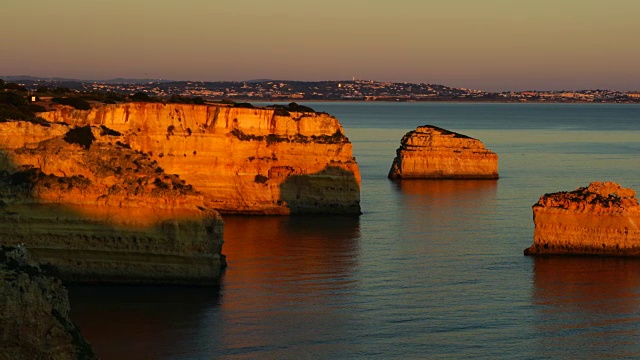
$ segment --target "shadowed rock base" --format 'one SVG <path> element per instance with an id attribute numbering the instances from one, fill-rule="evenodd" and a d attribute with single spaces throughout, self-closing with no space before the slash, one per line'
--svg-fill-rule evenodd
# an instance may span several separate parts
<path id="1" fill-rule="evenodd" d="M 90 344 L 83 338 L 78 329 L 69 316 L 70 310 L 67 292 L 59 280 L 44 274 L 40 267 L 29 261 L 26 251 L 23 247 L 12 248 L 2 246 L 0 250 L 0 325 L 0 359 L 24 360 L 39 359 L 96 359 L 95 355 Z"/>

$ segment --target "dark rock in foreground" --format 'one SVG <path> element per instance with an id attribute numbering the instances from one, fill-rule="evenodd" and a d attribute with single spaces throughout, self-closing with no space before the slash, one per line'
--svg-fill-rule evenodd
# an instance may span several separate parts
<path id="1" fill-rule="evenodd" d="M 95 359 L 96 357 L 90 344 L 83 338 L 78 329 L 69 317 L 70 309 L 67 291 L 58 279 L 46 275 L 40 267 L 29 261 L 25 248 L 21 246 L 13 248 L 3 246 L 0 250 L 0 317 L 0 359 L 24 360 L 39 359 Z"/>

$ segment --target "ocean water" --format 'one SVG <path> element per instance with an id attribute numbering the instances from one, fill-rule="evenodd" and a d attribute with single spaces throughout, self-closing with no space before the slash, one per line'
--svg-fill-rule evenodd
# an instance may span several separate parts
<path id="1" fill-rule="evenodd" d="M 339 117 L 351 142 L 362 173 L 361 203 L 363 213 L 359 218 L 337 217 L 226 217 L 224 252 L 230 262 L 219 288 L 95 286 L 71 286 L 72 317 L 103 359 L 294 359 L 543 358 L 619 358 L 640 357 L 640 259 L 581 257 L 529 258 L 522 253 L 533 241 L 532 206 L 543 193 L 575 189 L 592 181 L 611 180 L 640 191 L 640 105 L 570 104 L 369 103 L 322 103 L 304 104 Z M 390 181 L 386 177 L 402 135 L 427 123 L 478 138 L 499 155 L 499 181 Z"/>

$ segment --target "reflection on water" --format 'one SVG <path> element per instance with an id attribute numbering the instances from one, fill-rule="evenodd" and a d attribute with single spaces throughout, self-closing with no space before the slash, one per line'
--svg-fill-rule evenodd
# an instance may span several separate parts
<path id="1" fill-rule="evenodd" d="M 557 357 L 569 351 L 578 358 L 607 356 L 610 357 L 632 357 L 640 355 L 640 329 L 637 325 L 640 321 L 640 259 L 583 257 L 539 257 L 534 259 L 534 283 L 533 302 L 536 307 L 535 322 L 540 332 L 540 349 L 544 351 L 546 356 Z"/>
<path id="2" fill-rule="evenodd" d="M 110 286 L 71 286 L 72 318 L 103 359 L 178 359 L 218 357 L 252 358 L 269 352 L 276 359 L 282 350 L 284 358 L 296 354 L 307 357 L 311 348 L 320 357 L 343 353 L 348 345 L 341 346 L 353 331 L 347 326 L 349 315 L 348 295 L 354 291 L 355 281 L 353 272 L 358 260 L 359 246 L 359 219 L 347 217 L 225 217 L 225 243 L 223 251 L 230 261 L 219 288 Z M 298 344 L 303 349 L 298 353 L 290 344 Z"/>
<path id="3" fill-rule="evenodd" d="M 400 220 L 403 229 L 412 234 L 416 234 L 423 237 L 424 241 L 434 245 L 430 250 L 437 251 L 443 243 L 451 244 L 447 248 L 453 251 L 481 251 L 486 244 L 477 242 L 478 234 L 486 232 L 494 225 L 496 206 L 496 193 L 498 181 L 494 180 L 402 180 L 395 183 L 397 189 L 402 195 L 400 199 L 402 203 Z"/>
<path id="4" fill-rule="evenodd" d="M 307 357 L 311 348 L 321 357 L 340 352 L 340 340 L 346 337 L 348 332 L 345 326 L 348 313 L 345 303 L 348 294 L 354 291 L 355 281 L 353 271 L 358 262 L 359 240 L 359 222 L 358 218 L 336 217 L 265 217 L 259 218 L 237 217 L 226 217 L 224 251 L 230 263 L 223 277 L 223 294 L 221 303 L 222 317 L 219 352 L 250 357 L 267 349 L 277 359 L 279 352 L 295 344 L 308 346 L 298 355 Z M 289 348 L 286 354 L 297 353 Z"/>

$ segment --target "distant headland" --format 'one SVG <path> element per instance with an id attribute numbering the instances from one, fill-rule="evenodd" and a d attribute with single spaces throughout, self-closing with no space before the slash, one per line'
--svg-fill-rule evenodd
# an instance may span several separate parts
<path id="1" fill-rule="evenodd" d="M 162 79 L 127 79 L 121 78 L 106 80 L 83 80 L 52 77 L 47 78 L 24 75 L 16 76 L 0 76 L 4 81 L 17 83 L 32 91 L 45 87 L 50 88 L 62 87 L 81 92 L 111 92 L 125 95 L 141 92 L 150 96 L 165 98 L 173 95 L 188 97 L 200 97 L 207 100 L 260 101 L 365 101 L 415 102 L 422 101 L 498 102 L 569 103 L 640 103 L 640 90 L 626 91 L 601 89 L 563 90 L 544 91 L 540 90 L 493 92 L 463 88 L 459 88 L 436 84 L 383 82 L 372 80 L 358 80 L 298 81 L 262 79 L 242 81 L 222 81 L 218 82 L 198 81 L 178 81 Z"/>

